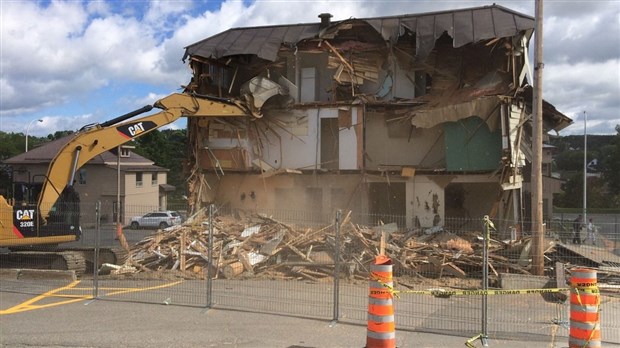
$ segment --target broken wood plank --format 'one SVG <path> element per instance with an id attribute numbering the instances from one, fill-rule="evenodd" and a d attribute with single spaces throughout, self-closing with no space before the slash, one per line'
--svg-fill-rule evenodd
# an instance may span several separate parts
<path id="1" fill-rule="evenodd" d="M 238 275 L 242 273 L 243 273 L 244 269 L 243 263 L 239 262 L 234 262 L 224 267 L 222 271 L 223 274 L 226 279 L 232 279 Z"/>

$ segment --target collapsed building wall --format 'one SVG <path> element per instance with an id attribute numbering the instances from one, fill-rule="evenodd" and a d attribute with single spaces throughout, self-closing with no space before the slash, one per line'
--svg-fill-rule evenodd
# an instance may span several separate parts
<path id="1" fill-rule="evenodd" d="M 188 128 L 191 146 L 188 167 L 191 201 L 196 206 L 204 202 L 217 202 L 234 208 L 291 209 L 313 211 L 319 216 L 334 209 L 349 209 L 372 217 L 405 216 L 402 226 L 427 228 L 446 225 L 446 213 L 475 218 L 490 212 L 499 219 L 522 219 L 521 193 L 522 169 L 529 152 L 527 78 L 527 46 L 534 24 L 531 17 L 494 5 L 487 7 L 429 14 L 349 20 L 331 23 L 327 14 L 321 15 L 322 23 L 232 29 L 187 47 L 186 54 L 194 73 L 186 91 L 242 103 L 251 111 L 253 118 L 189 119 Z M 547 128 L 560 129 L 569 123 L 564 115 L 552 113 Z"/>

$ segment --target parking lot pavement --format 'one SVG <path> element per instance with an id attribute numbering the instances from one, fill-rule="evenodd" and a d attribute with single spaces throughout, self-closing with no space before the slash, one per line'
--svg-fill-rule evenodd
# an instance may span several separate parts
<path id="1" fill-rule="evenodd" d="M 196 347 L 308 348 L 313 347 L 365 347 L 366 327 L 362 325 L 354 325 L 341 322 L 331 325 L 329 321 L 251 312 L 217 309 L 206 310 L 201 308 L 100 300 L 75 302 L 11 314 L 0 315 L 0 347 Z M 397 330 L 397 347 L 462 347 L 468 338 Z M 490 347 L 520 348 L 525 347 L 566 347 L 568 342 L 538 341 L 519 342 L 495 339 L 491 336 L 488 342 Z M 34 296 L 15 292 L 0 292 L 0 306 L 5 309 L 27 301 Z M 479 340 L 474 342 L 477 347 L 482 346 Z"/>

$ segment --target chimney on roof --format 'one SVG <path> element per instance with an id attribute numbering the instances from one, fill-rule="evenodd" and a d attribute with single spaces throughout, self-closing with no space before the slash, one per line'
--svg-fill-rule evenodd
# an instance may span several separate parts
<path id="1" fill-rule="evenodd" d="M 320 18 L 321 18 L 320 30 L 322 30 L 326 28 L 331 25 L 331 19 L 333 16 L 329 13 L 323 13 L 318 16 Z"/>

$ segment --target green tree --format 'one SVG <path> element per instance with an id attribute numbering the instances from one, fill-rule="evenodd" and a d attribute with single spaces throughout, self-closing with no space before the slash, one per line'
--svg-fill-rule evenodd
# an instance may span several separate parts
<path id="1" fill-rule="evenodd" d="M 554 159 L 555 164 L 559 170 L 564 171 L 579 171 L 583 170 L 583 151 L 566 151 L 557 155 Z M 592 155 L 588 154 L 588 160 L 592 160 Z"/>
<path id="2" fill-rule="evenodd" d="M 572 175 L 562 186 L 563 192 L 556 196 L 554 200 L 555 206 L 565 208 L 579 208 L 583 207 L 583 172 L 579 172 Z M 587 186 L 587 208 L 612 208 L 614 207 L 608 198 L 605 189 L 605 182 L 603 179 L 595 177 L 588 177 Z"/>
<path id="3" fill-rule="evenodd" d="M 66 130 L 64 131 L 56 131 L 56 132 L 52 134 L 48 134 L 47 139 L 50 140 L 50 141 L 59 139 L 72 134 L 75 132 L 71 130 Z"/>
<path id="4" fill-rule="evenodd" d="M 168 183 L 177 187 L 176 191 L 171 194 L 171 199 L 179 199 L 182 195 L 186 194 L 186 184 L 183 169 L 183 164 L 186 160 L 187 138 L 185 130 L 155 130 L 135 140 L 136 147 L 135 152 L 153 161 L 157 165 L 169 169 L 168 176 Z"/>
<path id="5" fill-rule="evenodd" d="M 0 194 L 6 195 L 9 191 L 12 181 L 12 176 L 11 167 L 3 163 L 5 160 L 21 153 L 24 151 L 25 143 L 25 136 L 21 133 L 7 133 L 0 131 Z"/>

